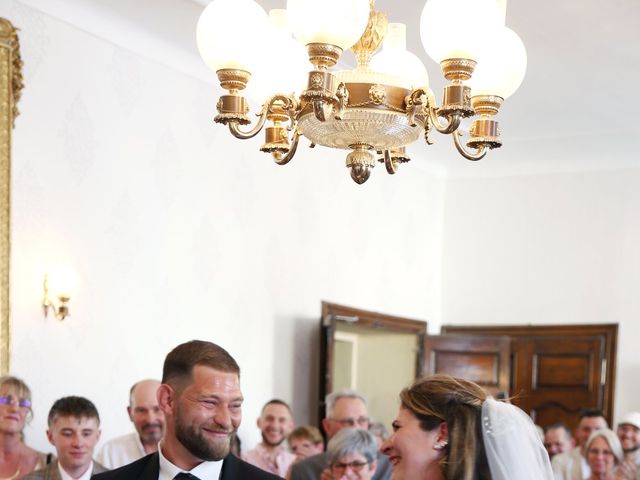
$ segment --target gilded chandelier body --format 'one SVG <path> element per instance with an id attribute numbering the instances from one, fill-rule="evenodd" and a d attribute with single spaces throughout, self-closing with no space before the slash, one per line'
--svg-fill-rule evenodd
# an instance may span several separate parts
<path id="1" fill-rule="evenodd" d="M 335 66 L 342 53 L 342 48 L 332 44 L 312 43 L 307 45 L 308 56 L 315 69 L 309 73 L 307 85 L 298 98 L 291 95 L 277 94 L 270 97 L 263 105 L 254 125 L 247 130 L 240 128 L 250 124 L 247 100 L 240 94 L 250 80 L 251 74 L 245 70 L 225 68 L 216 71 L 222 87 L 229 93 L 220 97 L 217 105 L 218 113 L 214 121 L 227 125 L 234 136 L 241 139 L 251 138 L 264 129 L 266 141 L 259 150 L 271 154 L 276 164 L 285 165 L 295 156 L 300 135 L 309 139 L 312 145 L 350 150 L 345 162 L 355 183 L 362 184 L 368 179 L 377 161 L 384 163 L 387 173 L 395 174 L 399 165 L 410 160 L 405 151 L 405 146 L 423 136 L 428 144 L 432 143 L 430 133 L 434 130 L 452 136 L 456 149 L 466 159 L 475 161 L 484 157 L 488 150 L 501 146 L 498 122 L 493 119 L 503 101 L 502 97 L 495 95 L 471 96 L 471 88 L 463 83 L 472 77 L 476 64 L 474 60 L 463 58 L 449 58 L 440 62 L 443 75 L 451 83 L 444 88 L 442 105 L 438 106 L 432 91 L 426 86 L 409 89 L 387 83 L 384 75 L 371 69 L 368 64 L 373 54 L 379 49 L 387 30 L 387 20 L 384 14 L 376 11 L 372 0 L 368 24 L 359 41 L 352 47 L 359 65 L 353 70 L 333 73 L 329 70 Z M 462 118 L 479 116 L 472 124 L 466 144 L 461 140 L 460 125 Z"/>

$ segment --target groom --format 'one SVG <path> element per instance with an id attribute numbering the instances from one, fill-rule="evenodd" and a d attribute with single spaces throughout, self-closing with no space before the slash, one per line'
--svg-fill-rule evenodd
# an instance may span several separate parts
<path id="1" fill-rule="evenodd" d="M 166 422 L 165 436 L 160 443 L 158 451 L 121 468 L 96 476 L 95 480 L 170 480 L 174 479 L 227 480 L 275 480 L 280 479 L 255 467 L 230 454 L 230 440 L 241 423 L 241 407 L 243 399 L 239 382 L 239 366 L 226 350 L 210 342 L 194 340 L 177 346 L 167 356 L 164 363 L 162 383 L 157 392 L 159 406 L 165 414 Z"/>

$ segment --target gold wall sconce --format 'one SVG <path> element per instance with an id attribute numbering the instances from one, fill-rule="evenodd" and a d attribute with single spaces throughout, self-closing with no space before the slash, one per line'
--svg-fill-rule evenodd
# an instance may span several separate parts
<path id="1" fill-rule="evenodd" d="M 44 292 L 42 302 L 42 306 L 45 318 L 47 318 L 50 310 L 56 318 L 61 321 L 70 316 L 68 303 L 71 297 L 71 274 L 68 272 L 58 272 L 50 277 L 50 273 L 45 273 L 43 283 Z M 50 280 L 52 279 L 53 289 L 50 284 Z"/>

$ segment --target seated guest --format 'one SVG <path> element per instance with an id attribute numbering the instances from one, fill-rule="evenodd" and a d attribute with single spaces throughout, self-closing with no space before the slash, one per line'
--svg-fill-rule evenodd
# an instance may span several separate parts
<path id="1" fill-rule="evenodd" d="M 595 409 L 586 409 L 581 412 L 580 419 L 575 431 L 576 447 L 564 453 L 555 455 L 552 460 L 552 467 L 557 480 L 582 480 L 588 478 L 591 472 L 586 457 L 585 445 L 590 435 L 597 430 L 608 428 L 607 422 L 603 415 L 602 411 Z"/>
<path id="2" fill-rule="evenodd" d="M 44 468 L 33 472 L 22 478 L 26 480 L 88 480 L 95 474 L 107 471 L 104 467 L 93 460 L 94 449 L 100 437 L 100 422 L 98 413 L 93 403 L 86 398 L 74 396 L 60 398 L 54 403 L 49 413 L 47 437 L 56 450 L 57 459 Z"/>
<path id="3" fill-rule="evenodd" d="M 574 448 L 575 442 L 568 427 L 563 422 L 558 422 L 547 426 L 544 430 L 544 445 L 550 457 L 551 458 L 557 454 L 567 452 Z"/>
<path id="4" fill-rule="evenodd" d="M 369 424 L 369 419 L 366 401 L 363 396 L 356 392 L 347 390 L 335 392 L 328 395 L 326 399 L 326 416 L 322 421 L 322 425 L 329 440 L 343 428 L 359 428 L 367 431 Z M 329 462 L 328 451 L 324 453 L 312 456 L 293 464 L 291 471 L 291 480 L 318 480 L 324 470 L 328 467 Z M 374 480 L 385 480 L 391 478 L 391 466 L 388 459 L 384 455 L 378 454 L 377 469 L 373 477 Z"/>
<path id="5" fill-rule="evenodd" d="M 620 440 L 624 453 L 625 459 L 633 461 L 636 465 L 640 465 L 640 412 L 630 412 L 624 416 L 622 420 L 618 423 L 617 434 Z"/>
<path id="6" fill-rule="evenodd" d="M 327 451 L 330 465 L 322 478 L 337 480 L 348 479 L 371 480 L 376 471 L 378 446 L 375 437 L 367 430 L 347 428 L 340 431 L 332 437 L 328 444 Z"/>
<path id="7" fill-rule="evenodd" d="M 291 451 L 296 457 L 296 461 L 324 452 L 324 440 L 319 430 L 315 427 L 310 425 L 296 427 L 288 436 L 288 443 Z"/>
<path id="8" fill-rule="evenodd" d="M 242 455 L 243 460 L 266 471 L 284 478 L 290 466 L 295 459 L 295 455 L 287 451 L 283 444 L 294 427 L 294 423 L 291 410 L 288 404 L 281 400 L 273 399 L 265 404 L 257 421 L 257 425 L 261 432 L 262 440 L 256 447 Z"/>
<path id="9" fill-rule="evenodd" d="M 291 451 L 295 456 L 294 462 L 290 465 L 285 478 L 291 480 L 291 469 L 295 463 L 309 457 L 324 453 L 324 440 L 319 430 L 315 427 L 310 425 L 296 427 L 289 435 L 287 439 Z"/>
<path id="10" fill-rule="evenodd" d="M 36 469 L 45 467 L 47 460 L 47 455 L 39 452 L 27 446 L 23 441 L 23 430 L 28 419 L 32 418 L 31 401 L 31 393 L 29 388 L 21 379 L 11 376 L 1 376 L 0 381 L 0 479 L 10 479 L 22 476 Z"/>
<path id="11" fill-rule="evenodd" d="M 130 392 L 127 413 L 134 426 L 136 431 L 113 439 L 105 443 L 98 456 L 98 461 L 110 469 L 114 469 L 132 462 L 150 453 L 156 452 L 164 430 L 164 415 L 160 409 L 156 395 L 160 382 L 156 380 L 144 380 L 132 385 Z"/>
<path id="12" fill-rule="evenodd" d="M 385 440 L 389 437 L 389 433 L 385 426 L 380 422 L 372 422 L 370 425 L 368 430 L 373 434 L 379 448 Z"/>
<path id="13" fill-rule="evenodd" d="M 600 429 L 592 433 L 585 445 L 585 449 L 587 462 L 591 470 L 588 480 L 618 480 L 622 477 L 616 475 L 616 466 L 623 460 L 623 453 L 621 445 L 615 433 L 608 429 Z"/>
<path id="14" fill-rule="evenodd" d="M 617 430 L 617 434 L 622 446 L 624 454 L 624 461 L 619 467 L 619 472 L 629 478 L 640 478 L 640 412 L 628 412 L 618 424 Z"/>

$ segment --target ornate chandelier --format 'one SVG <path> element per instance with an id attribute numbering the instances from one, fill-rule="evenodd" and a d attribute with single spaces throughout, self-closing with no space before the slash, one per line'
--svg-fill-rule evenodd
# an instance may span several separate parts
<path id="1" fill-rule="evenodd" d="M 373 0 L 287 0 L 287 10 L 271 11 L 270 18 L 254 0 L 214 0 L 202 11 L 197 28 L 197 42 L 200 53 L 207 65 L 216 72 L 221 86 L 228 93 L 219 97 L 215 122 L 227 125 L 232 135 L 240 139 L 252 138 L 264 129 L 265 141 L 260 150 L 270 154 L 278 165 L 288 164 L 296 152 L 301 135 L 316 145 L 348 150 L 346 164 L 354 181 L 360 184 L 368 179 L 377 160 L 384 164 L 388 173 L 396 173 L 399 165 L 410 161 L 404 147 L 423 136 L 430 145 L 432 130 L 451 135 L 456 149 L 464 158 L 475 161 L 484 157 L 489 149 L 501 147 L 500 130 L 495 116 L 504 100 L 519 87 L 526 69 L 526 50 L 518 36 L 506 26 L 496 0 L 427 0 L 421 16 L 421 37 L 427 53 L 440 64 L 444 76 L 450 83 L 445 87 L 440 107 L 428 85 L 427 72 L 417 56 L 406 50 L 406 32 L 403 24 L 388 23 L 384 14 L 376 11 Z M 240 128 L 250 124 L 248 99 L 241 95 L 253 76 L 258 87 L 253 95 L 262 105 L 254 125 L 245 130 Z M 356 54 L 357 66 L 352 70 L 330 72 L 348 47 Z M 314 68 L 308 75 L 306 89 L 292 94 L 301 84 L 295 68 L 306 55 Z M 462 139 L 461 120 L 474 117 L 465 143 Z M 306 46 L 306 54 L 298 52 L 301 45 Z"/>

